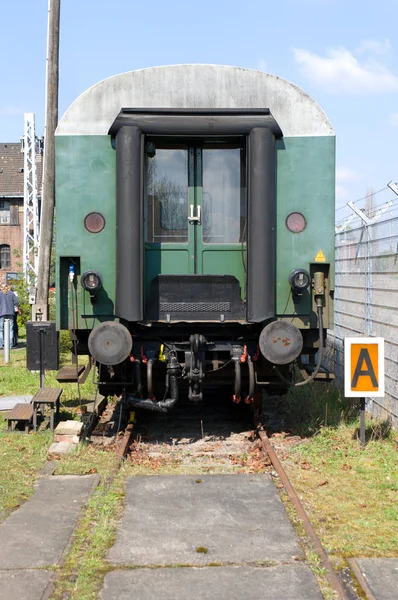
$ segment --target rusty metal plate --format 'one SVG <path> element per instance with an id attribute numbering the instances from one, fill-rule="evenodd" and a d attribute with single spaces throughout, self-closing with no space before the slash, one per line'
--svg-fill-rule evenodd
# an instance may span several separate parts
<path id="1" fill-rule="evenodd" d="M 262 331 L 259 340 L 259 344 L 261 352 L 266 359 L 270 362 L 277 365 L 288 364 L 294 361 L 301 353 L 303 345 L 303 340 L 301 332 L 296 326 L 289 322 L 285 321 L 276 321 L 267 325 Z"/>

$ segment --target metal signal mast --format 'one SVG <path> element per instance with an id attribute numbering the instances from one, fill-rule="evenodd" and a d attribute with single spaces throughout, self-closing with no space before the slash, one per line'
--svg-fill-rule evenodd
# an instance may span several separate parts
<path id="1" fill-rule="evenodd" d="M 24 232 L 23 255 L 23 268 L 26 281 L 29 286 L 35 286 L 38 272 L 39 230 L 39 212 L 36 162 L 36 146 L 37 142 L 35 134 L 35 122 L 33 113 L 25 113 L 24 118 L 24 136 L 22 139 L 22 150 L 24 153 Z"/>

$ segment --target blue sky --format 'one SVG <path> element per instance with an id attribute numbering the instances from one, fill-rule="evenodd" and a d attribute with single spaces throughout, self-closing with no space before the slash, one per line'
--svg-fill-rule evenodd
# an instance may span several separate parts
<path id="1" fill-rule="evenodd" d="M 60 75 L 60 117 L 77 96 L 97 81 L 120 72 L 157 65 L 183 63 L 215 63 L 264 70 L 290 80 L 304 89 L 322 106 L 335 128 L 337 137 L 337 167 L 336 204 L 341 207 L 368 194 L 370 189 L 382 190 L 390 180 L 398 181 L 398 45 L 397 38 L 398 4 L 395 0 L 238 0 L 201 0 L 197 2 L 178 0 L 135 1 L 131 0 L 61 0 Z M 18 141 L 23 133 L 23 112 L 35 112 L 37 134 L 43 133 L 48 0 L 1 0 L 0 34 L 2 42 L 2 57 L 0 111 L 0 142 Z M 375 196 L 374 205 L 397 198 L 390 190 L 384 190 Z M 337 221 L 351 212 L 341 208 L 337 213 Z"/>

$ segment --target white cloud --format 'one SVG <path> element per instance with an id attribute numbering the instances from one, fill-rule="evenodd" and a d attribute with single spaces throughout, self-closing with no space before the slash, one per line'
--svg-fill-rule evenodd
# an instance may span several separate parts
<path id="1" fill-rule="evenodd" d="M 376 40 L 363 40 L 361 44 L 355 51 L 356 54 L 362 54 L 368 52 L 380 55 L 386 54 L 390 52 L 392 48 L 390 42 L 387 37 L 383 42 Z"/>
<path id="2" fill-rule="evenodd" d="M 389 122 L 392 126 L 397 127 L 398 127 L 398 112 L 393 112 L 395 113 L 391 113 L 389 117 Z"/>
<path id="3" fill-rule="evenodd" d="M 358 178 L 358 174 L 350 168 L 342 166 L 338 166 L 336 169 L 336 180 L 339 184 L 355 180 Z"/>
<path id="4" fill-rule="evenodd" d="M 389 71 L 387 67 L 371 58 L 361 62 L 353 53 L 343 47 L 330 49 L 327 56 L 323 57 L 304 49 L 294 49 L 294 57 L 302 72 L 311 82 L 320 86 L 329 91 L 336 92 L 343 92 L 356 94 L 389 92 L 398 90 L 398 77 Z"/>

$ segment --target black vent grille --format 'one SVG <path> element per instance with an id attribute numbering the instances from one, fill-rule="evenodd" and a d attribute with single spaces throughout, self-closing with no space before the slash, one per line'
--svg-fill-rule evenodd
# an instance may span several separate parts
<path id="1" fill-rule="evenodd" d="M 230 302 L 160 302 L 160 310 L 162 313 L 187 312 L 211 312 L 224 313 L 230 311 Z"/>
<path id="2" fill-rule="evenodd" d="M 147 298 L 145 317 L 147 321 L 198 321 L 202 322 L 211 321 L 237 320 L 245 319 L 245 305 L 241 298 L 240 282 L 232 275 L 184 274 L 160 274 L 152 280 L 150 292 Z"/>

